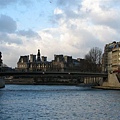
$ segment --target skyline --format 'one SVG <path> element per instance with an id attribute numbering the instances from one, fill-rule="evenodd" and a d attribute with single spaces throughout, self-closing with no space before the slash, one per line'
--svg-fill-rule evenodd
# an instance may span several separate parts
<path id="1" fill-rule="evenodd" d="M 115 41 L 120 41 L 120 34 L 119 36 L 120 28 L 120 0 L 93 0 L 77 0 L 43 0 L 45 1 L 39 0 L 24 0 L 0 0 L 0 50 L 2 54 L 3 63 L 11 67 L 16 67 L 19 56 L 31 54 L 36 54 L 38 49 L 42 50 L 41 51 L 41 55 L 48 56 L 48 61 L 53 59 L 55 53 L 56 54 L 70 55 L 74 58 L 84 58 L 84 55 L 88 53 L 90 49 L 94 47 L 98 47 L 104 49 L 105 44 Z"/>

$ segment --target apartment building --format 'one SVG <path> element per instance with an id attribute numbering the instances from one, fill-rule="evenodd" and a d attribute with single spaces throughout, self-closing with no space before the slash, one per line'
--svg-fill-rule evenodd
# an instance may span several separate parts
<path id="1" fill-rule="evenodd" d="M 108 72 L 112 71 L 117 70 L 120 68 L 120 42 L 117 42 L 115 41 L 111 43 L 105 45 L 103 56 L 102 63 L 102 71 L 104 72 Z"/>
<path id="2" fill-rule="evenodd" d="M 118 47 L 113 49 L 112 52 L 112 69 L 113 71 L 116 70 L 120 69 L 120 46 Z"/>

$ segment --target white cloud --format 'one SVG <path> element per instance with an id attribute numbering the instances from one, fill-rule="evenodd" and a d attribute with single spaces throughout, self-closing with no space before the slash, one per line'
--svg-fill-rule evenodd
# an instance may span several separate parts
<path id="1" fill-rule="evenodd" d="M 94 0 L 96 1 L 89 0 L 85 0 L 82 2 L 82 6 L 81 10 L 85 15 L 85 17 L 88 17 L 94 25 L 96 24 L 108 26 L 112 28 L 116 28 L 114 29 L 119 28 L 120 30 L 120 24 L 119 22 L 120 18 L 119 13 L 120 15 L 120 8 L 119 10 L 117 6 L 120 6 L 120 2 L 119 2 L 116 0 L 116 4 L 113 0 Z"/>
<path id="2" fill-rule="evenodd" d="M 106 0 L 74 0 L 76 1 L 70 0 L 68 3 L 68 0 L 58 0 L 58 5 L 55 9 L 54 12 L 53 21 L 57 22 L 57 27 L 53 28 L 48 28 L 41 30 L 36 31 L 28 30 L 22 30 L 10 35 L 7 34 L 7 38 L 0 45 L 0 50 L 3 50 L 4 56 L 4 62 L 9 65 L 16 66 L 17 60 L 18 60 L 20 55 L 28 55 L 32 53 L 37 55 L 37 49 L 41 49 L 41 55 L 44 55 L 48 57 L 48 60 L 52 60 L 55 54 L 73 55 L 73 58 L 82 57 L 93 47 L 99 47 L 103 49 L 105 44 L 109 43 L 115 40 L 118 41 L 120 40 L 120 34 L 119 36 L 120 26 L 120 16 L 119 18 L 120 11 L 119 7 L 120 3 L 118 0 Z M 19 43 L 15 42 L 16 39 L 21 40 L 21 44 L 17 44 Z M 7 40 L 12 43 L 10 44 L 9 45 Z M 11 50 L 11 53 L 6 53 Z M 10 41 L 12 39 L 15 41 Z M 7 56 L 9 57 L 7 60 Z"/>
<path id="3" fill-rule="evenodd" d="M 57 8 L 54 10 L 54 14 L 62 14 L 63 12 L 61 9 Z"/>

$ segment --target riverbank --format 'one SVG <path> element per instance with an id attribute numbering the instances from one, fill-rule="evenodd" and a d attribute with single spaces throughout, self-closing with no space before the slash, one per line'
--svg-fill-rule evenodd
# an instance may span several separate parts
<path id="1" fill-rule="evenodd" d="M 50 79 L 45 79 L 41 80 L 43 79 L 29 78 L 20 78 L 16 79 L 12 78 L 14 79 L 5 79 L 5 84 L 12 84 L 16 85 L 14 84 L 19 85 L 78 85 L 77 81 L 76 80 L 62 79 L 55 79 L 53 78 L 49 80 Z"/>
<path id="2" fill-rule="evenodd" d="M 91 88 L 98 89 L 111 90 L 120 90 L 120 87 L 108 86 L 94 86 Z"/>

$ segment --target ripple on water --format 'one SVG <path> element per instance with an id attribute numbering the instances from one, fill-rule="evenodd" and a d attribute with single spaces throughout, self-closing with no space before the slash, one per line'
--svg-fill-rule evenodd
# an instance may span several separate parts
<path id="1" fill-rule="evenodd" d="M 27 119 L 36 120 L 97 120 L 99 117 L 99 120 L 118 120 L 120 117 L 119 110 L 120 112 L 120 91 L 113 91 L 95 90 L 88 88 L 82 88 L 74 86 L 39 86 L 19 85 L 6 85 L 5 89 L 0 90 L 0 114 L 1 120 L 29 120 Z"/>

